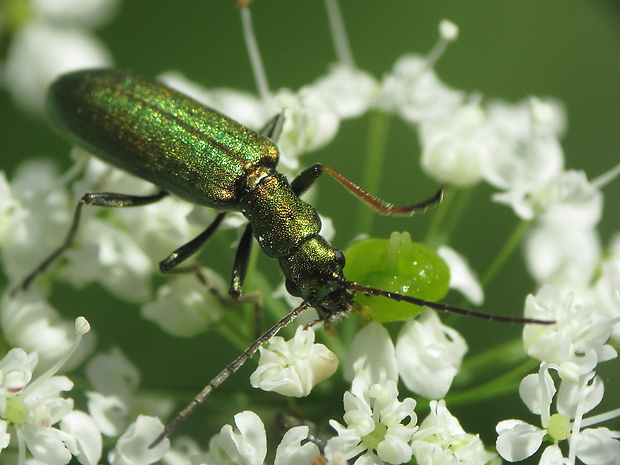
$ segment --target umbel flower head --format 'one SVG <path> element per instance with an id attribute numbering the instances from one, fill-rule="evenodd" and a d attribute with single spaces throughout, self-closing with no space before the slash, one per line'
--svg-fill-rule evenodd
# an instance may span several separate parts
<path id="1" fill-rule="evenodd" d="M 73 410 L 73 399 L 61 397 L 61 393 L 69 391 L 73 388 L 73 382 L 64 376 L 57 376 L 56 373 L 65 363 L 78 346 L 82 336 L 90 330 L 89 324 L 82 316 L 75 320 L 76 337 L 72 346 L 56 364 L 38 377 L 32 376 L 39 359 L 36 352 L 28 354 L 21 348 L 11 349 L 0 362 L 0 448 L 5 449 L 14 438 L 9 432 L 9 427 L 15 430 L 15 439 L 19 448 L 20 465 L 25 464 L 26 448 L 39 463 L 52 465 L 68 463 L 73 455 L 79 459 L 81 463 L 96 465 L 101 457 L 102 442 L 100 433 L 93 420 L 85 413 Z"/>
<path id="2" fill-rule="evenodd" d="M 378 383 L 369 386 L 363 378 L 357 376 L 353 381 L 351 389 L 344 394 L 345 426 L 332 419 L 329 423 L 339 435 L 328 441 L 325 451 L 327 459 L 336 463 L 345 463 L 350 459 L 356 458 L 355 465 L 362 465 L 386 462 L 397 465 L 408 462 L 412 458 L 411 440 L 417 429 L 417 416 L 414 411 L 416 402 L 413 398 L 407 398 L 401 402 L 397 398 L 398 392 L 395 382 L 386 378 L 384 374 Z"/>

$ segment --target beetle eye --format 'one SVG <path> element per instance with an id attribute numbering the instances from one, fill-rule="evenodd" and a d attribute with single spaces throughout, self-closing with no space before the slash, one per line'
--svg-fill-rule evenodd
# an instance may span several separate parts
<path id="1" fill-rule="evenodd" d="M 286 289 L 288 293 L 294 296 L 301 297 L 301 294 L 298 287 L 297 286 L 292 280 L 288 279 L 286 279 L 285 284 Z"/>
<path id="2" fill-rule="evenodd" d="M 334 250 L 334 261 L 341 267 L 339 268 L 344 268 L 345 264 L 345 256 L 343 252 L 339 250 Z"/>

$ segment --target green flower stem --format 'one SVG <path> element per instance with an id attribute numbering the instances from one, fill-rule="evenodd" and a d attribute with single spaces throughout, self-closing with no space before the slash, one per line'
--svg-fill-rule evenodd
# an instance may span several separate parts
<path id="1" fill-rule="evenodd" d="M 213 328 L 228 341 L 237 351 L 244 352 L 249 345 L 247 337 L 243 334 L 240 333 L 239 329 L 247 327 L 247 320 L 240 318 L 236 315 L 227 315 L 225 323 L 224 320 Z M 234 313 L 234 310 L 228 313 Z"/>
<path id="2" fill-rule="evenodd" d="M 532 372 L 538 366 L 539 362 L 533 359 L 529 359 L 513 369 L 498 377 L 490 381 L 466 390 L 446 396 L 446 403 L 452 407 L 459 405 L 476 403 L 493 398 L 502 396 L 517 391 L 520 383 L 525 374 Z"/>
<path id="3" fill-rule="evenodd" d="M 496 373 L 498 369 L 522 363 L 527 358 L 523 351 L 523 347 L 521 338 L 516 338 L 508 342 L 492 348 L 473 357 L 466 359 L 463 364 L 455 383 L 465 384 L 475 377 L 480 377 L 489 372 Z"/>
<path id="4" fill-rule="evenodd" d="M 526 232 L 527 232 L 531 224 L 531 221 L 522 220 L 515 228 L 503 247 L 497 255 L 494 260 L 487 269 L 481 280 L 482 288 L 486 288 L 499 271 L 505 264 L 514 251 L 516 250 Z"/>
<path id="5" fill-rule="evenodd" d="M 365 168 L 362 185 L 365 191 L 375 194 L 378 192 L 386 152 L 387 136 L 389 129 L 389 124 L 390 118 L 388 114 L 378 111 L 370 111 L 369 130 L 367 145 L 366 160 L 362 163 Z M 374 212 L 361 202 L 358 212 L 357 231 L 366 233 L 370 231 L 374 216 Z"/>
<path id="6" fill-rule="evenodd" d="M 474 188 L 460 189 L 450 186 L 444 192 L 444 198 L 441 205 L 436 208 L 425 239 L 425 243 L 431 247 L 436 248 L 441 245 L 445 244 L 449 244 L 452 233 L 456 230 L 459 223 L 472 199 Z"/>
<path id="7" fill-rule="evenodd" d="M 263 309 L 269 320 L 276 321 L 280 319 L 289 312 L 294 308 L 289 306 L 285 299 L 281 297 L 273 297 L 274 288 L 263 273 L 256 271 L 253 275 L 253 280 L 254 288 L 261 290 L 263 301 Z M 269 326 L 269 322 L 265 321 L 264 331 Z"/>
<path id="8" fill-rule="evenodd" d="M 440 233 L 440 236 L 443 235 L 443 240 L 442 244 L 449 244 L 452 233 L 456 231 L 471 202 L 473 195 L 475 191 L 474 187 L 463 189 L 459 189 L 452 187 L 450 190 L 454 199 L 452 206 L 451 214 L 445 218 L 447 218 L 444 224 L 443 229 Z"/>

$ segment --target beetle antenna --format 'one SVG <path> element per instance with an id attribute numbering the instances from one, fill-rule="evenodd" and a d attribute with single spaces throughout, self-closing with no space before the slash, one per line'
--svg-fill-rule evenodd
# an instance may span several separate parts
<path id="1" fill-rule="evenodd" d="M 549 321 L 530 318 L 503 316 L 490 314 L 453 306 L 438 302 L 432 302 L 417 298 L 370 287 L 347 280 L 343 280 L 341 284 L 347 289 L 356 292 L 364 293 L 369 296 L 382 296 L 395 301 L 401 301 L 422 307 L 425 306 L 440 311 L 453 313 L 483 319 L 508 323 L 549 325 L 555 323 L 555 321 Z"/>
<path id="2" fill-rule="evenodd" d="M 265 343 L 275 336 L 282 328 L 286 326 L 305 310 L 311 307 L 310 303 L 306 301 L 294 309 L 258 338 L 240 355 L 214 378 L 211 381 L 175 418 L 166 425 L 163 432 L 149 445 L 149 449 L 156 447 L 159 443 L 175 430 L 187 417 L 191 415 L 210 393 L 222 384 L 228 377 L 234 373 Z"/>

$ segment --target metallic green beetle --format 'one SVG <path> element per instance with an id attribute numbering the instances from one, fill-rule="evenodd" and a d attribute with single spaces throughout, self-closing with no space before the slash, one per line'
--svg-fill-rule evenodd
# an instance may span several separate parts
<path id="1" fill-rule="evenodd" d="M 160 263 L 161 272 L 174 272 L 175 267 L 197 251 L 212 236 L 228 211 L 240 211 L 249 221 L 235 256 L 229 292 L 235 301 L 240 299 L 253 235 L 267 256 L 278 259 L 290 294 L 303 298 L 303 303 L 283 318 L 210 382 L 205 388 L 166 428 L 153 445 L 165 437 L 202 402 L 207 395 L 233 373 L 269 339 L 307 308 L 314 307 L 328 326 L 339 322 L 357 308 L 352 296 L 357 292 L 386 297 L 398 301 L 492 319 L 521 322 L 536 322 L 517 318 L 497 317 L 373 288 L 346 280 L 343 273 L 344 255 L 320 236 L 321 222 L 315 210 L 299 198 L 322 173 L 327 173 L 381 214 L 408 214 L 424 209 L 441 201 L 442 189 L 426 201 L 408 206 L 396 207 L 369 194 L 330 168 L 317 164 L 305 170 L 291 183 L 276 170 L 279 154 L 275 143 L 284 119 L 280 114 L 259 134 L 155 80 L 125 71 L 104 69 L 74 72 L 61 77 L 49 88 L 47 110 L 58 131 L 71 141 L 121 169 L 153 183 L 162 191 L 149 197 L 110 193 L 86 193 L 78 203 L 71 228 L 63 244 L 23 281 L 21 288 L 27 288 L 31 281 L 71 245 L 77 231 L 82 205 L 116 207 L 137 206 L 155 202 L 171 193 L 191 202 L 215 208 L 221 211 L 211 225 L 195 239 L 176 250 Z"/>
<path id="2" fill-rule="evenodd" d="M 196 251 L 213 233 L 227 211 L 240 211 L 250 221 L 237 253 L 229 294 L 238 299 L 241 293 L 252 232 L 265 254 L 279 260 L 288 291 L 317 309 L 328 323 L 337 321 L 350 312 L 353 300 L 343 273 L 344 256 L 320 235 L 321 223 L 317 212 L 299 197 L 322 172 L 329 173 L 380 212 L 386 214 L 407 214 L 441 201 L 441 189 L 426 202 L 404 207 L 395 207 L 372 197 L 331 169 L 322 165 L 314 165 L 302 173 L 290 185 L 285 176 L 276 171 L 279 153 L 272 140 L 277 134 L 281 120 L 278 116 L 261 135 L 155 80 L 124 71 L 103 69 L 79 71 L 60 77 L 48 90 L 47 111 L 58 131 L 71 141 L 117 167 L 153 183 L 163 190 L 157 195 L 142 197 L 106 193 L 86 194 L 79 204 L 106 206 L 136 206 L 157 201 L 169 192 L 191 202 L 218 209 L 223 211 L 208 229 L 191 243 L 177 250 L 159 264 L 162 272 L 168 272 Z"/>

